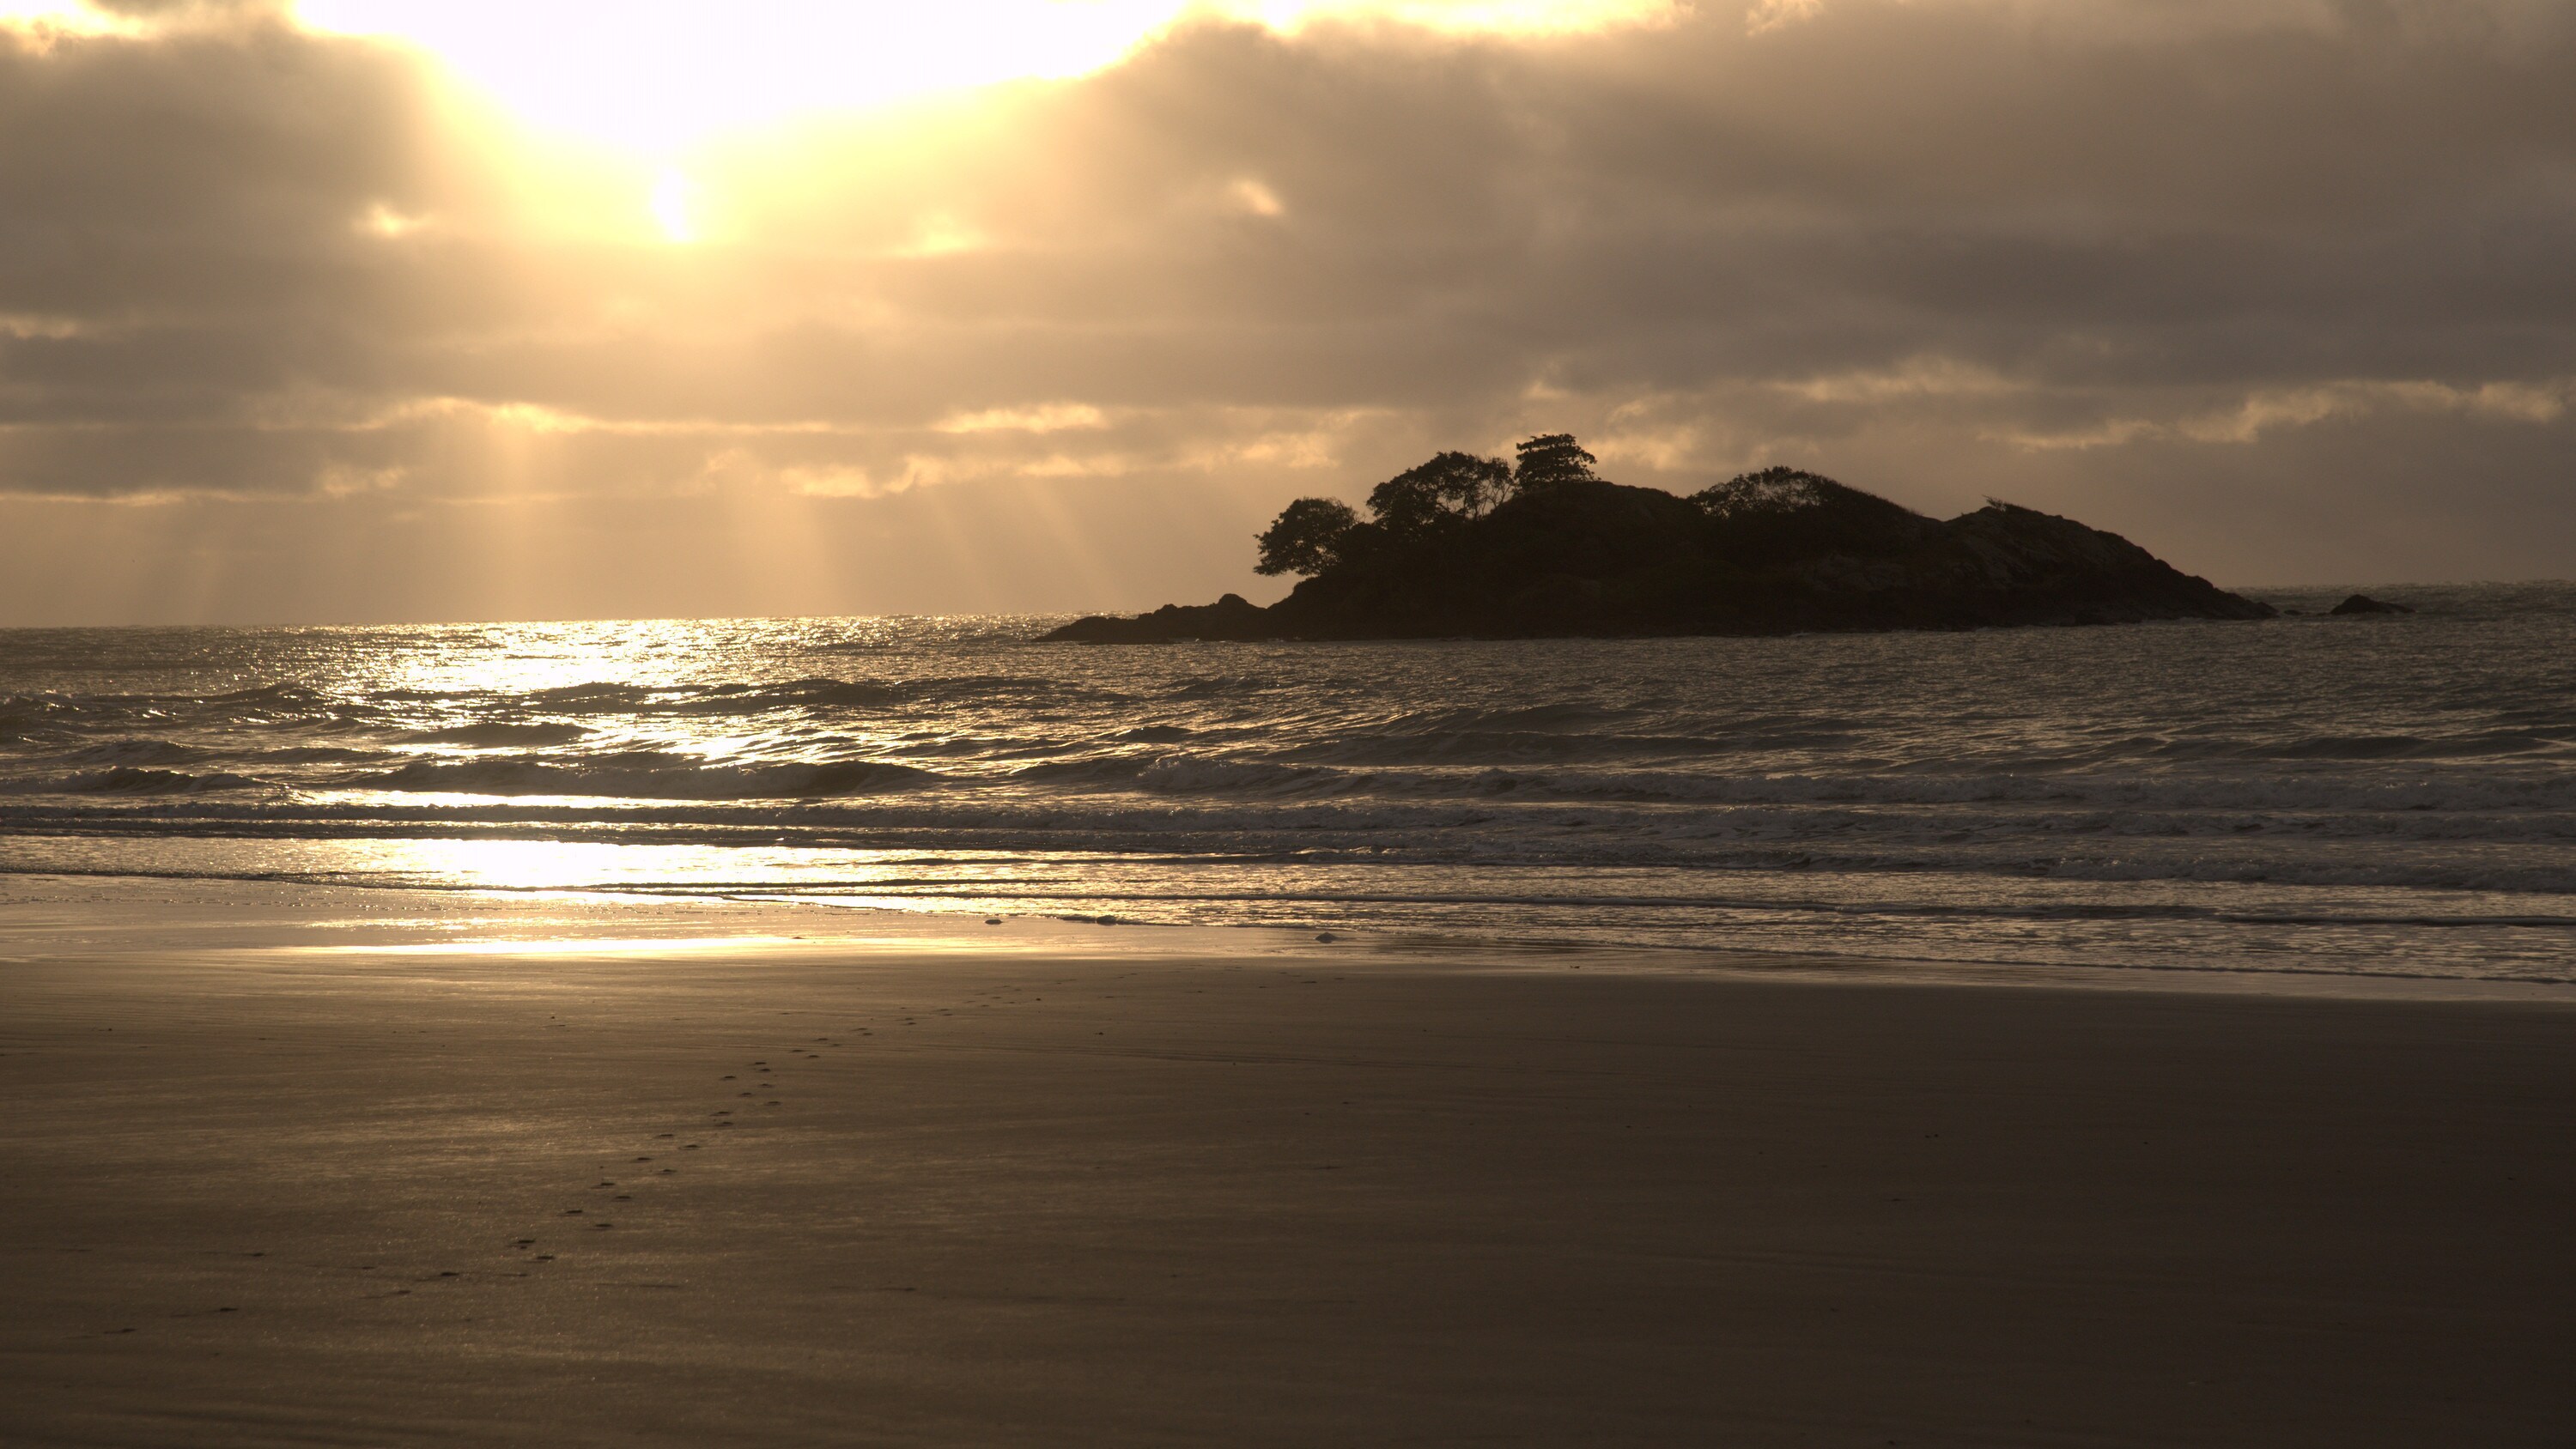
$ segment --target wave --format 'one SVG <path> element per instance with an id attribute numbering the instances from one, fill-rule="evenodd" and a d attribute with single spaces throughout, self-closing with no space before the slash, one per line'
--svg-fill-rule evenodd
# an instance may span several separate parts
<path id="1" fill-rule="evenodd" d="M 2263 888 L 2340 886 L 2529 894 L 2576 893 L 2576 860 L 2564 832 L 2435 841 L 2362 835 L 2012 829 L 1997 821 L 1980 831 L 1871 828 L 1831 814 L 1804 822 L 1743 826 L 1703 811 L 1661 812 L 1316 797 L 1292 776 L 1267 797 L 1170 794 L 1089 795 L 962 790 L 862 769 L 862 778 L 766 778 L 718 771 L 668 772 L 648 782 L 521 765 L 464 773 L 453 767 L 417 772 L 375 800 L 226 797 L 170 792 L 173 798 L 0 806 L 0 834 L 334 839 L 466 834 L 622 843 L 989 851 L 1092 857 L 1121 854 L 1570 872 L 1698 872 L 2238 885 Z M 382 797 L 409 793 L 499 797 L 414 803 Z"/>
<path id="2" fill-rule="evenodd" d="M 118 765 L 103 770 L 77 773 L 68 776 L 19 779 L 0 784 L 0 790 L 13 794 L 46 794 L 136 796 L 190 794 L 214 791 L 263 790 L 274 788 L 266 781 L 223 771 L 195 774 L 171 769 Z"/>
<path id="3" fill-rule="evenodd" d="M 1245 699 L 1264 694 L 1278 687 L 1278 681 L 1245 675 L 1189 676 L 1166 683 L 1159 692 L 1166 699 L 1189 701 L 1220 699 Z"/>
<path id="4" fill-rule="evenodd" d="M 1831 741 L 1822 736 L 1745 738 L 1672 735 L 1599 735 L 1576 732 L 1476 729 L 1451 732 L 1366 732 L 1295 742 L 1283 751 L 1296 760 L 1325 764 L 1398 767 L 1449 764 L 1543 763 L 1570 767 L 1756 754 L 1772 750 L 1821 748 Z"/>
<path id="5" fill-rule="evenodd" d="M 1154 760 L 1136 772 L 1134 781 L 1143 788 L 1163 793 L 1274 796 L 1333 793 L 1354 788 L 1357 782 L 1339 772 L 1253 761 L 1169 755 Z"/>
<path id="6" fill-rule="evenodd" d="M 1457 708 L 1401 713 L 1386 721 L 1385 732 L 1393 734 L 1426 734 L 1444 736 L 1490 732 L 1521 734 L 1568 733 L 1595 735 L 1610 733 L 1615 727 L 1645 718 L 1650 712 L 1637 706 L 1609 707 L 1571 702 L 1492 708 Z"/>
<path id="7" fill-rule="evenodd" d="M 72 751 L 60 757 L 64 763 L 88 765 L 163 767 L 193 764 L 209 758 L 209 752 L 169 740 L 148 737 L 114 739 L 95 743 Z"/>
<path id="8" fill-rule="evenodd" d="M 853 761 L 751 765 L 562 763 L 505 758 L 462 761 L 416 761 L 388 773 L 365 776 L 349 782 L 358 788 L 396 792 L 495 795 L 599 796 L 644 799 L 776 799 L 850 796 L 911 789 L 939 780 L 932 772 L 891 762 Z"/>
<path id="9" fill-rule="evenodd" d="M 582 726 L 565 723 L 491 721 L 415 733 L 407 737 L 414 743 L 438 743 L 480 747 L 533 747 L 569 744 L 586 737 L 590 731 Z"/>
<path id="10" fill-rule="evenodd" d="M 310 708 L 319 706 L 326 707 L 335 701 L 332 696 L 305 686 L 291 683 L 273 683 L 236 690 L 207 697 L 213 702 L 260 707 Z"/>
<path id="11" fill-rule="evenodd" d="M 902 706 L 1017 703 L 1037 699 L 1056 701 L 1124 696 L 1039 677 L 997 674 L 969 674 L 908 679 L 847 680 L 815 675 L 779 682 L 724 682 L 668 687 L 613 683 L 593 683 L 552 688 L 498 700 L 482 698 L 485 708 L 505 704 L 537 713 L 574 713 L 748 715 L 784 710 L 863 710 Z"/>
<path id="12" fill-rule="evenodd" d="M 118 719 L 124 718 L 117 705 L 95 696 L 71 696 L 55 693 L 0 695 L 0 743 L 16 743 L 53 738 L 102 721 L 102 715 Z"/>
<path id="13" fill-rule="evenodd" d="M 1627 702 L 1559 701 L 1426 707 L 1388 680 L 1351 680 L 1319 701 L 1290 678 L 1198 674 L 1163 683 L 988 670 L 862 680 L 823 676 L 667 684 L 597 681 L 525 691 L 390 689 L 345 693 L 288 683 L 207 695 L 31 692 L 0 697 L 0 743 L 67 743 L 114 733 L 194 747 L 198 731 L 225 733 L 290 726 L 319 735 L 477 748 L 546 748 L 576 744 L 616 720 L 635 732 L 684 735 L 722 730 L 727 722 L 789 717 L 849 731 L 907 720 L 992 744 L 989 759 L 1031 754 L 1022 732 L 1035 725 L 1116 745 L 1168 745 L 1213 739 L 1257 739 L 1272 763 L 1405 771 L 1480 766 L 1596 774 L 1606 781 L 1566 787 L 1569 794 L 1633 791 L 1684 798 L 1727 798 L 1742 776 L 1776 780 L 1809 766 L 1921 763 L 1937 776 L 2066 778 L 2073 771 L 2247 770 L 2278 763 L 2290 774 L 2441 769 L 2447 763 L 2563 771 L 2576 761 L 2576 712 L 2563 699 L 2510 701 L 2493 692 L 2475 725 L 2408 717 L 2402 727 L 2321 730 L 2257 713 L 2166 720 L 2160 729 L 2072 720 L 2053 736 L 2032 734 L 2012 712 L 1957 710 L 1943 730 L 1890 713 L 1885 701 L 1808 709 L 1699 708 L 1659 687 Z M 1662 789 L 1642 776 L 1660 766 L 1692 782 Z M 972 759 L 974 749 L 951 746 L 942 753 Z M 1534 788 L 1528 780 L 1478 790 Z"/>
<path id="14" fill-rule="evenodd" d="M 1769 773 L 1672 766 L 1636 768 L 1546 762 L 1520 767 L 1465 764 L 1354 766 L 1318 762 L 1304 749 L 1137 750 L 1163 736 L 1140 728 L 1093 748 L 1029 733 L 1017 738 L 935 736 L 889 743 L 867 731 L 771 730 L 753 739 L 765 759 L 710 760 L 696 753 L 665 750 L 502 752 L 500 742 L 526 739 L 532 728 L 512 721 L 452 732 L 494 753 L 424 757 L 320 743 L 225 753 L 155 736 L 98 742 L 61 755 L 26 761 L 22 769 L 67 765 L 175 769 L 229 756 L 273 767 L 390 764 L 390 770 L 290 773 L 278 781 L 303 789 L 690 799 L 800 798 L 940 787 L 1059 795 L 1072 810 L 1104 792 L 1233 801 L 1271 811 L 1308 799 L 1392 810 L 1471 803 L 1498 808 L 1589 806 L 1630 810 L 1634 828 L 1759 836 L 1923 836 L 1954 832 L 2128 837 L 2297 834 L 2425 840 L 2576 839 L 2576 770 L 2548 768 L 2314 770 L 2306 772 L 1965 772 Z M 893 758 L 818 758 L 857 745 L 943 761 L 939 770 Z M 23 779 L 9 788 L 21 793 L 46 787 Z"/>
<path id="15" fill-rule="evenodd" d="M 63 695 L 47 692 L 0 695 L 0 726 L 20 726 L 45 720 L 77 707 Z"/>
<path id="16" fill-rule="evenodd" d="M 1268 754 L 1103 752 L 1018 766 L 1003 778 L 1029 786 L 1073 790 L 1140 789 L 1165 794 L 1377 797 L 1392 800 L 1549 801 L 1724 810 L 1730 823 L 1798 828 L 1908 828 L 1886 811 L 1922 816 L 1920 828 L 1963 829 L 2057 817 L 2070 829 L 2161 834 L 2289 828 L 2438 837 L 2469 831 L 2576 835 L 2576 772 L 2345 774 L 1938 773 L 1788 774 L 1545 764 L 1520 767 L 1386 764 L 1355 768 L 1316 760 L 1317 750 L 1287 749 Z M 1819 809 L 1851 812 L 1828 820 Z"/>
<path id="17" fill-rule="evenodd" d="M 2359 778 L 2343 775 L 2209 775 L 2167 776 L 2037 773 L 1710 774 L 1697 772 L 1600 770 L 1564 772 L 1490 770 L 1468 774 L 1428 774 L 1406 783 L 1379 776 L 1395 789 L 1486 795 L 1515 793 L 1563 798 L 1788 805 L 1831 804 L 1897 806 L 1957 804 L 2046 805 L 2058 808 L 2144 806 L 2183 810 L 2358 812 L 2576 811 L 2576 772 Z"/>
<path id="18" fill-rule="evenodd" d="M 2188 901 L 2090 902 L 1984 900 L 1962 903 L 1883 897 L 1766 896 L 1727 892 L 1597 892 L 1459 888 L 1373 889 L 1362 886 L 1252 883 L 1233 889 L 1198 884 L 1195 877 L 1071 878 L 943 874 L 936 855 L 913 862 L 927 872 L 895 881 L 870 881 L 864 888 L 872 898 L 1031 902 L 1113 901 L 1128 905 L 1159 904 L 1502 907 L 1583 910 L 1632 910 L 1900 920 L 2206 924 L 2236 926 L 2576 932 L 2576 910 L 2457 909 L 2440 911 L 2348 905 L 2332 909 L 2249 909 Z M 676 876 L 671 878 L 627 877 L 597 883 L 600 888 L 676 894 L 733 894 L 755 891 L 777 898 L 836 898 L 850 892 L 850 882 L 743 877 Z M 169 878 L 349 880 L 380 873 L 363 869 L 246 870 L 209 866 L 126 866 L 84 869 L 59 861 L 0 861 L 0 874 L 105 874 Z"/>
<path id="19" fill-rule="evenodd" d="M 293 721 L 380 726 L 428 712 L 483 717 L 415 732 L 426 742 L 476 743 L 470 733 L 500 730 L 503 744 L 509 731 L 579 729 L 565 721 L 493 719 L 497 716 L 745 716 L 791 710 L 822 713 L 909 708 L 1126 700 L 1123 692 L 1034 676 L 986 673 L 902 679 L 843 679 L 814 675 L 781 681 L 725 681 L 662 685 L 596 681 L 517 692 L 396 688 L 344 694 L 295 684 L 274 684 L 213 694 L 16 694 L 0 697 L 0 732 L 45 726 L 112 726 L 148 719 L 184 718 L 201 727 Z"/>

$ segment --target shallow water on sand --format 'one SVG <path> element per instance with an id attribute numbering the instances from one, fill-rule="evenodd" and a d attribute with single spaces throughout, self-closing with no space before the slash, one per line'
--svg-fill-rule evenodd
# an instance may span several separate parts
<path id="1" fill-rule="evenodd" d="M 1261 924 L 1942 960 L 2564 980 L 2576 978 L 2576 585 L 2394 589 L 2415 616 L 2326 620 L 2333 591 L 2255 591 L 2310 616 L 2251 623 L 1764 639 L 1079 647 L 1027 643 L 1054 619 L 787 620 L 370 628 L 0 631 L 0 871 L 270 879 L 447 890 L 600 890 L 1201 924 Z"/>

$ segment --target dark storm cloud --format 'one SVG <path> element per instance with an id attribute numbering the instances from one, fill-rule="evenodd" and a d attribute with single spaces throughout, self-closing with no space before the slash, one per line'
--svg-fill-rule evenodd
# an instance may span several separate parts
<path id="1" fill-rule="evenodd" d="M 260 9 L 205 9 L 157 37 L 0 44 L 0 491 L 57 498 L 315 498 L 337 511 L 500 496 L 616 500 L 757 492 L 854 501 L 932 484 L 1053 487 L 1078 511 L 1120 488 L 1164 498 L 1193 477 L 1259 496 L 1359 488 L 1435 446 L 1497 447 L 1524 428 L 1577 427 L 1622 477 L 1683 487 L 1772 459 L 1821 466 L 1928 508 L 1999 491 L 2205 551 L 2187 563 L 2235 576 L 2404 571 L 2406 538 L 2444 540 L 2421 568 L 2576 571 L 2576 539 L 2530 524 L 2535 500 L 2562 499 L 2576 447 L 2576 22 L 2555 3 L 1834 1 L 1700 9 L 1678 24 L 1541 40 L 1440 37 L 1385 26 L 1190 27 L 1081 82 L 1020 87 L 969 108 L 803 127 L 693 154 L 717 222 L 697 247 L 645 235 L 637 176 L 568 182 L 447 99 L 398 51 L 298 33 Z M 2286 542 L 2283 522 L 2325 497 L 2375 518 Z M 2259 529 L 2205 527 L 2221 477 Z M 1172 590 L 1237 579 L 1233 561 L 1170 573 Z"/>
<path id="2" fill-rule="evenodd" d="M 364 283 L 349 223 L 371 200 L 396 200 L 419 185 L 420 123 L 406 68 L 349 47 L 324 47 L 254 16 L 237 23 L 148 41 L 69 37 L 48 46 L 0 41 L 0 186 L 10 204 L 0 216 L 0 309 L 112 323 L 315 312 L 342 304 Z"/>

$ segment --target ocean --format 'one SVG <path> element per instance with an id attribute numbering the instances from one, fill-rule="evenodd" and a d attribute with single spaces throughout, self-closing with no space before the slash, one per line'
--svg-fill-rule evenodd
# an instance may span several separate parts
<path id="1" fill-rule="evenodd" d="M 2249 590 L 2300 615 L 2272 621 L 1760 639 L 1083 646 L 1028 643 L 1060 617 L 801 619 L 373 627 L 0 630 L 0 873 L 304 882 L 447 892 L 576 892 L 1528 943 L 1622 945 L 1923 962 L 2576 981 L 2576 584 L 2419 587 L 2389 591 L 2421 612 L 2393 618 L 2318 618 L 2341 590 Z"/>

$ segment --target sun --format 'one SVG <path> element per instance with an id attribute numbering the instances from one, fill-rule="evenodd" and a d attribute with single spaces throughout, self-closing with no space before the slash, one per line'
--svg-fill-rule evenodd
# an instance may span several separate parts
<path id="1" fill-rule="evenodd" d="M 696 186 L 684 175 L 676 170 L 665 168 L 657 177 L 650 198 L 650 210 L 665 239 L 674 243 L 684 244 L 698 240 L 698 232 L 691 213 L 691 201 Z"/>

